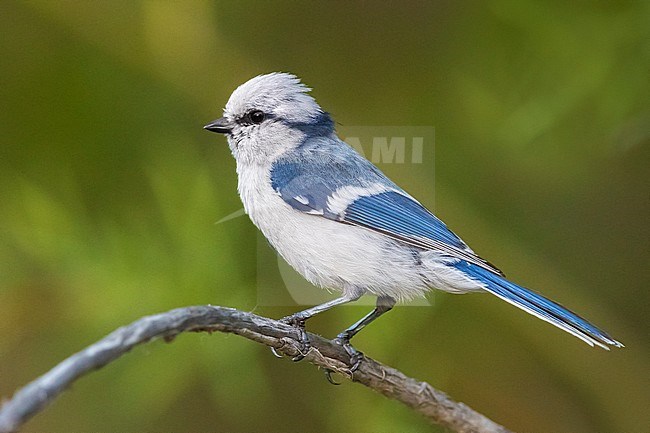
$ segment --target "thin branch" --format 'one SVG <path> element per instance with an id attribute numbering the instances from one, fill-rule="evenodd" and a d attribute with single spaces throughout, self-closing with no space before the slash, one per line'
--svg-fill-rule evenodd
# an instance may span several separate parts
<path id="1" fill-rule="evenodd" d="M 10 400 L 5 401 L 0 409 L 0 433 L 16 432 L 25 422 L 42 410 L 77 379 L 93 370 L 101 368 L 129 351 L 135 346 L 161 337 L 170 342 L 180 332 L 217 331 L 236 334 L 274 348 L 280 353 L 289 356 L 297 356 L 301 350 L 297 331 L 290 326 L 277 321 L 234 309 L 212 306 L 196 306 L 176 309 L 165 313 L 145 317 L 118 329 L 101 340 L 68 358 L 45 374 L 16 392 Z M 311 347 L 305 359 L 314 365 L 337 372 L 411 408 L 433 422 L 460 433 L 508 433 L 508 430 L 461 403 L 453 401 L 444 393 L 435 389 L 428 384 L 408 377 L 399 371 L 366 357 L 351 377 L 348 372 L 349 355 L 338 345 L 315 334 L 308 334 Z"/>

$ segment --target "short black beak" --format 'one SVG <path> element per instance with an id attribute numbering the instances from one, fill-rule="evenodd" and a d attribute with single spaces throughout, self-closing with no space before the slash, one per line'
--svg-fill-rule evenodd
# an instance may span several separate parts
<path id="1" fill-rule="evenodd" d="M 226 134 L 230 133 L 232 129 L 233 125 L 229 120 L 223 117 L 215 120 L 204 126 L 204 129 L 217 133 Z"/>

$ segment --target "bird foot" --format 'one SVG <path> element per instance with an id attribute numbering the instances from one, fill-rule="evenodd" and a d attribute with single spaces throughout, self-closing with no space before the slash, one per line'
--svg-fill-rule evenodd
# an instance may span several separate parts
<path id="1" fill-rule="evenodd" d="M 341 345 L 350 357 L 350 366 L 348 370 L 348 375 L 352 376 L 354 372 L 358 369 L 364 357 L 363 353 L 357 350 L 350 344 L 349 339 L 350 339 L 346 334 L 342 333 L 337 338 L 333 340 L 335 344 Z M 325 369 L 324 374 L 329 383 L 333 385 L 340 385 L 340 383 L 335 381 L 332 377 L 333 370 L 329 369 Z"/>
<path id="2" fill-rule="evenodd" d="M 334 341 L 336 344 L 341 345 L 346 352 L 350 358 L 350 366 L 348 371 L 351 376 L 359 367 L 364 357 L 363 353 L 355 349 L 350 343 L 350 338 L 347 334 L 343 333 L 338 335 Z"/>
<path id="3" fill-rule="evenodd" d="M 297 340 L 300 342 L 301 346 L 299 349 L 299 354 L 293 357 L 292 361 L 296 362 L 300 361 L 305 358 L 311 346 L 309 340 L 308 336 L 305 330 L 305 319 L 298 315 L 291 315 L 280 319 L 280 323 L 281 322 L 294 327 L 298 332 L 298 336 Z M 277 352 L 275 348 L 271 348 L 273 354 L 277 357 L 282 358 L 282 356 Z"/>

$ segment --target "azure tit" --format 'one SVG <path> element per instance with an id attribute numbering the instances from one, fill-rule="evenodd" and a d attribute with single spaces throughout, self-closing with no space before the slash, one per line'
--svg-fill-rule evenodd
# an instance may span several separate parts
<path id="1" fill-rule="evenodd" d="M 396 302 L 423 296 L 432 288 L 454 293 L 487 292 L 577 337 L 590 345 L 622 347 L 621 343 L 584 319 L 553 301 L 506 279 L 501 271 L 483 259 L 417 200 L 391 181 L 375 166 L 337 137 L 332 119 L 307 92 L 311 91 L 295 76 L 283 72 L 258 76 L 241 85 L 232 93 L 221 118 L 206 125 L 205 129 L 226 135 L 237 165 L 238 189 L 246 213 L 277 251 L 293 268 L 314 285 L 339 292 L 340 296 L 328 302 L 288 316 L 282 320 L 299 328 L 305 351 L 309 345 L 303 325 L 307 319 L 332 307 L 354 301 L 366 293 L 377 297 L 376 309 L 338 335 L 336 340 L 351 356 L 351 372 L 357 368 L 362 357 L 350 344 L 350 339 L 372 321 L 392 308 Z"/>

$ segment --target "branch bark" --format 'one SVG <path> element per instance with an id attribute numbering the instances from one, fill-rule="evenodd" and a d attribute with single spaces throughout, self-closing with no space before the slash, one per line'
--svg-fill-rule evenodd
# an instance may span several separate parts
<path id="1" fill-rule="evenodd" d="M 25 422 L 42 410 L 77 379 L 93 370 L 101 368 L 129 351 L 135 346 L 160 337 L 170 341 L 181 332 L 220 332 L 233 333 L 274 348 L 285 356 L 296 356 L 301 352 L 297 331 L 290 326 L 277 321 L 234 309 L 215 306 L 195 306 L 172 310 L 168 312 L 145 317 L 118 329 L 96 343 L 71 356 L 43 375 L 16 392 L 10 400 L 5 401 L 0 409 L 0 433 L 16 432 Z M 460 433 L 508 433 L 509 431 L 462 403 L 453 401 L 444 393 L 435 389 L 425 382 L 420 382 L 366 356 L 352 376 L 348 374 L 349 356 L 342 347 L 317 335 L 308 333 L 311 347 L 305 359 L 316 366 L 335 371 L 411 408 L 433 422 Z"/>

